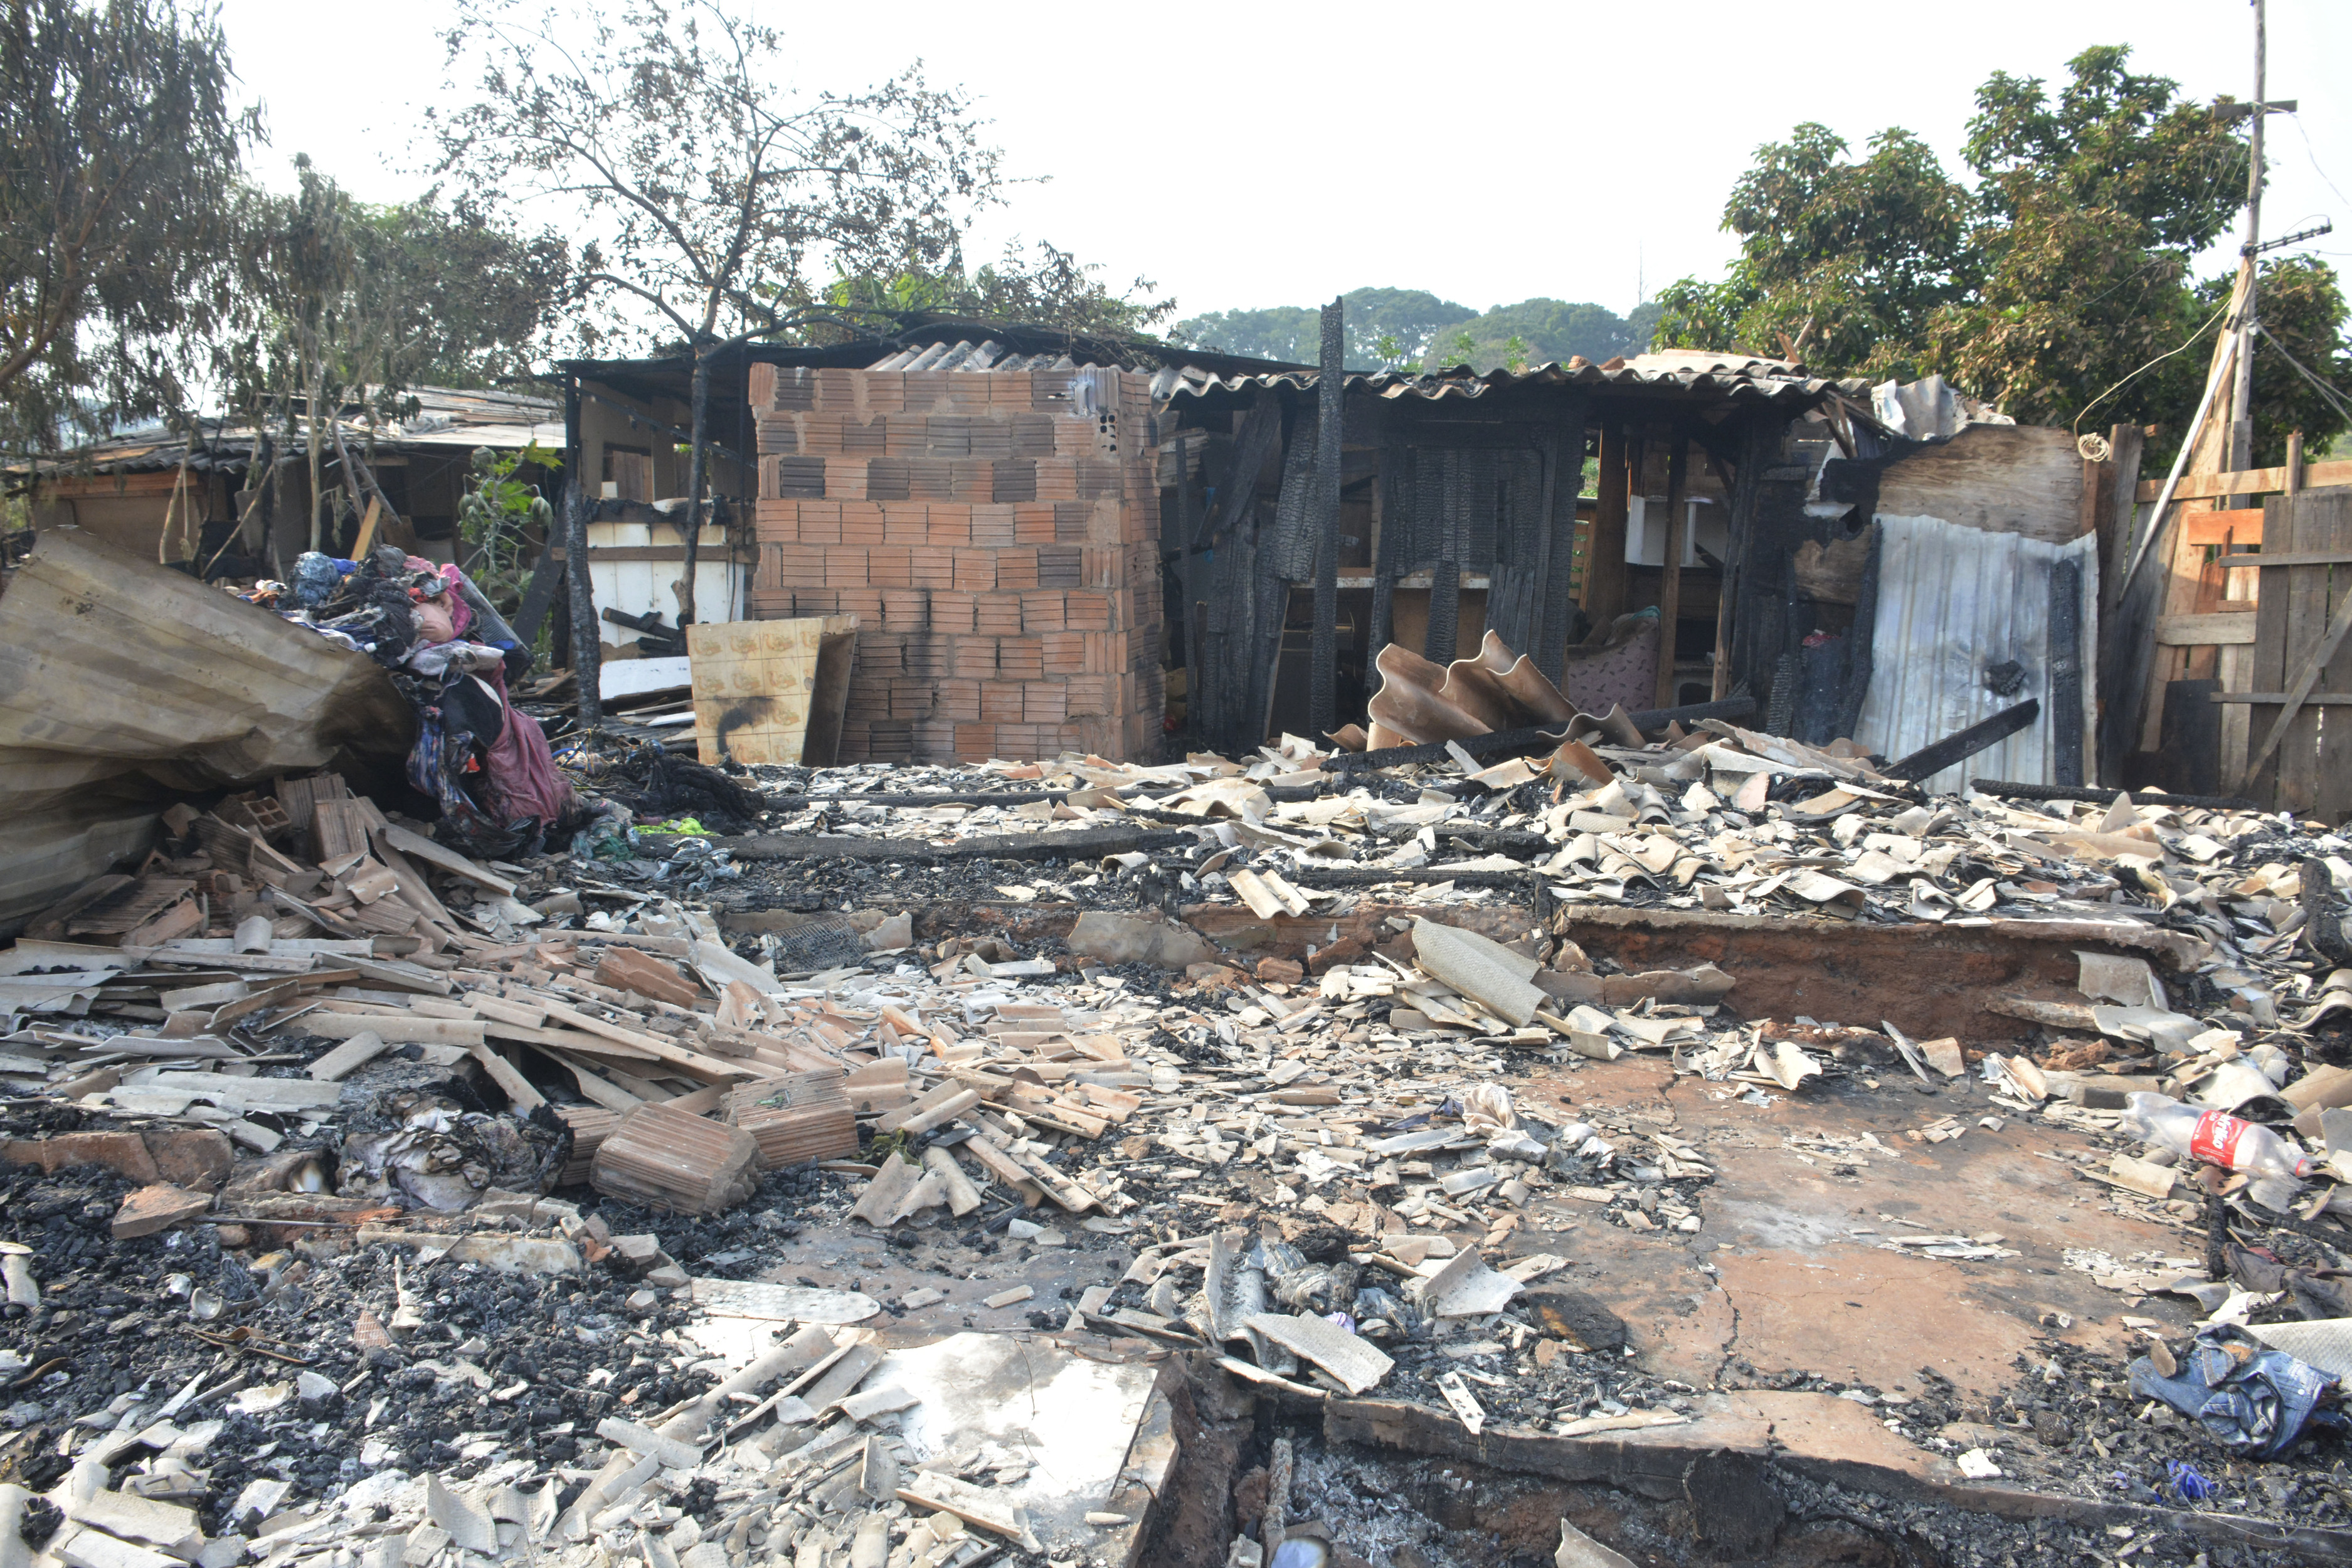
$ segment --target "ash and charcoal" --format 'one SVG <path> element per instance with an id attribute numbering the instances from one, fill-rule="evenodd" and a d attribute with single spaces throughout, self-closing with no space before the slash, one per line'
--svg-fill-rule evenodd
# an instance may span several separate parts
<path id="1" fill-rule="evenodd" d="M 772 1374 L 732 1403 L 762 1412 L 700 1460 L 593 1506 L 650 1556 L 717 1568 L 789 1542 L 797 1563 L 897 1552 L 939 1565 L 1024 1546 L 1013 1513 L 992 1530 L 856 1476 L 930 1475 L 982 1515 L 1032 1495 L 1002 1447 L 920 1472 L 923 1400 L 871 1368 L 959 1332 L 1025 1335 L 1117 1364 L 1181 1352 L 1231 1361 L 1234 1398 L 1401 1400 L 1462 1424 L 1577 1437 L 1696 1428 L 1741 1390 L 1839 1401 L 1926 1463 L 2093 1501 L 2343 1523 L 2342 1446 L 2316 1422 L 2277 1458 L 2253 1460 L 2131 1392 L 2130 1349 L 2192 1355 L 2197 1316 L 2225 1305 L 2255 1329 L 2330 1310 L 2341 1260 L 2326 1165 L 2267 1185 L 2136 1139 L 2113 1103 L 2139 1081 L 2193 1104 L 2253 1071 L 2268 1090 L 2230 1103 L 2258 1117 L 2327 1084 L 2352 1000 L 2302 935 L 2347 844 L 2282 821 L 2125 803 L 2095 813 L 1920 795 L 1858 763 L 1734 731 L 1685 747 L 1601 748 L 1612 781 L 1431 769 L 1343 777 L 1296 742 L 1239 763 L 715 773 L 646 748 L 566 756 L 604 795 L 599 823 L 566 856 L 389 871 L 416 918 L 385 942 L 236 942 L 247 907 L 201 908 L 135 967 L 70 952 L 35 965 L 93 994 L 20 1033 L 9 1133 L 21 1143 L 115 1129 L 226 1131 L 236 1169 L 167 1205 L 119 1172 L 18 1170 L 9 1218 L 42 1305 L 11 1310 L 19 1480 L 55 1492 L 95 1450 L 110 1490 L 186 1502 L 214 1537 L 279 1522 L 251 1552 L 279 1564 L 362 1502 L 430 1561 L 425 1476 L 514 1540 L 569 1552 L 553 1523 L 650 1428 L 760 1360 L 732 1310 L 776 1301 L 766 1342 L 866 1360 L 810 1427 Z M 1695 1300 L 1717 1291 L 1723 1164 L 1759 1141 L 1713 1121 L 1747 1111 L 1818 1179 L 1864 1193 L 1902 1149 L 1979 1148 L 2032 1129 L 2089 1181 L 2122 1153 L 2146 1157 L 2093 1190 L 2106 1215 L 2177 1234 L 2176 1254 L 2088 1265 L 2139 1337 L 2039 1340 L 1988 1394 L 1924 1368 L 1894 1388 L 1774 1363 L 1738 1341 L 1694 1371 L 1626 1311 L 1614 1247 L 1680 1252 Z M 1579 913 L 1595 904 L 1918 925 L 2058 918 L 2171 940 L 2085 968 L 2079 1001 L 2041 1002 L 2023 1043 L 1735 1013 L 1737 972 L 1642 969 L 1585 952 Z M 2023 1526 L 1785 1490 L 1791 1520 L 1828 1527 L 1833 1504 L 1936 1561 L 2042 1541 Z M 961 839 L 1176 826 L 1187 841 L 1108 856 L 958 858 Z M 1163 1509 L 1105 1493 L 1051 1550 L 1115 1559 Z M 2202 1255 L 2209 1188 L 2240 1243 L 2233 1292 L 2186 1312 L 2174 1285 Z M 746 846 L 812 834 L 926 841 L 932 860 L 758 858 Z M 1999 1236 L 1918 1234 L 1879 1244 L 1967 1277 L 2020 1255 Z M 670 1169 L 630 1135 L 641 1100 L 704 1119 L 712 1148 Z M 1391 1540 L 1332 1519 L 1334 1560 L 1467 1561 L 1470 1539 Z M 346 922 L 384 891 L 356 866 L 302 891 Z M 320 1099 L 304 1088 L 372 1028 L 394 1042 Z M 1925 1124 L 1875 1137 L 1841 1130 L 1916 1092 Z M 1263 956 L 1246 945 L 1287 919 L 1313 934 Z M 224 1041 L 193 1060 L 164 1041 Z"/>

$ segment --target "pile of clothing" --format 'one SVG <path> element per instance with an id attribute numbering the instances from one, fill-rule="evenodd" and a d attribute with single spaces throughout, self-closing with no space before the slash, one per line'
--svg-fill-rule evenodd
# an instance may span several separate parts
<path id="1" fill-rule="evenodd" d="M 415 557 L 387 544 L 358 562 L 307 552 L 296 561 L 292 583 L 259 583 L 247 598 L 373 658 L 387 670 L 418 714 L 418 735 L 406 763 L 411 784 L 440 805 L 442 837 L 478 858 L 537 853 L 572 830 L 584 815 L 573 789 L 556 767 L 542 727 L 509 702 L 507 683 L 530 668 L 531 653 L 460 568 Z"/>

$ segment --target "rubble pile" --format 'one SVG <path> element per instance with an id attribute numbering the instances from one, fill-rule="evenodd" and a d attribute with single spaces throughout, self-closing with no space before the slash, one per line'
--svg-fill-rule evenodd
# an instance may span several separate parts
<path id="1" fill-rule="evenodd" d="M 716 773 L 646 750 L 571 749 L 588 822 L 560 852 L 478 858 L 321 773 L 173 808 L 162 850 L 42 912 L 0 958 L 7 1368 L 1 1522 L 68 1568 L 359 1560 L 418 1568 L 637 1552 L 656 1566 L 970 1564 L 1001 1552 L 1132 1562 L 1174 1458 L 1163 1379 L 1179 1363 L 1293 1409 L 1399 1400 L 1463 1429 L 1646 1441 L 1715 1431 L 1746 1389 L 1820 1395 L 1936 1472 L 2178 1510 L 2210 1502 L 2316 1525 L 2352 1521 L 2333 1427 L 2346 1358 L 2340 1180 L 2352 1173 L 2351 976 L 2335 921 L 2352 845 L 2308 824 L 2143 796 L 2096 803 L 1929 794 L 1873 763 L 1711 721 L 1647 738 L 1620 713 L 1538 757 L 1332 752 L 1291 737 L 1249 759 Z M 1954 1275 L 2021 1256 L 1999 1224 L 1938 1228 L 1871 1208 L 1872 1184 L 1934 1149 L 2032 1134 L 2105 1215 L 2177 1236 L 2173 1247 L 2053 1260 L 2112 1296 L 2134 1356 L 2066 1341 L 2053 1313 L 1999 1398 L 1751 1364 L 1666 1368 L 1606 1288 L 1612 1249 L 1680 1247 L 1703 1296 L 1759 1195 L 1722 1193 L 1724 1165 L 1763 1151 L 1856 1200 L 1842 1240 Z M 1801 916 L 1825 953 L 1853 928 L 2034 929 L 2081 950 L 2073 996 L 1995 995 L 2006 1037 L 1743 1009 L 1737 962 L 1633 969 L 1598 952 L 1604 911 L 1728 920 Z"/>

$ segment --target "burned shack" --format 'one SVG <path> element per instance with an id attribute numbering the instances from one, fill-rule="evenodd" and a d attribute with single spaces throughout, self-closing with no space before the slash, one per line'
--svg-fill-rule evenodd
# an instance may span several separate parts
<path id="1" fill-rule="evenodd" d="M 8 466 L 7 488 L 26 500 L 34 532 L 66 525 L 143 559 L 190 564 L 206 579 L 279 575 L 311 541 L 310 411 L 297 399 L 290 431 L 224 416 L 203 416 L 185 427 L 143 426 Z M 341 555 L 355 542 L 372 500 L 377 501 L 379 540 L 446 564 L 458 556 L 457 516 L 477 449 L 520 455 L 534 446 L 553 452 L 564 443 L 559 404 L 517 392 L 418 386 L 394 398 L 400 416 L 381 420 L 357 401 L 320 410 L 318 468 L 326 517 L 320 546 Z M 359 470 L 347 473 L 337 437 Z M 550 479 L 533 467 L 527 477 Z"/>
<path id="2" fill-rule="evenodd" d="M 751 347 L 712 375 L 713 502 L 696 538 L 696 620 L 856 617 L 856 654 L 842 728 L 842 761 L 977 760 L 1075 749 L 1128 760 L 1150 755 L 1162 730 L 1225 751 L 1317 728 L 1316 670 L 1330 672 L 1329 730 L 1353 721 L 1396 739 L 1372 706 L 1381 688 L 1432 687 L 1491 632 L 1582 710 L 1646 711 L 1730 700 L 1767 731 L 1899 757 L 2004 712 L 2020 727 L 1949 774 L 2081 784 L 2098 708 L 2095 670 L 2101 552 L 2112 542 L 2112 484 L 2063 432 L 2016 427 L 1933 383 L 1900 389 L 1826 381 L 1786 362 L 1676 351 L 1487 374 L 1346 374 L 1334 482 L 1319 465 L 1320 373 L 1138 342 L 1086 342 L 1000 324 L 938 320 L 825 349 Z M 572 468 L 594 489 L 584 538 L 603 659 L 684 653 L 675 627 L 686 542 L 676 509 L 692 366 L 683 358 L 569 364 Z M 1328 648 L 1318 643 L 1317 576 L 1328 543 L 1332 602 Z M 599 683 L 618 696 L 683 676 L 615 671 Z"/>

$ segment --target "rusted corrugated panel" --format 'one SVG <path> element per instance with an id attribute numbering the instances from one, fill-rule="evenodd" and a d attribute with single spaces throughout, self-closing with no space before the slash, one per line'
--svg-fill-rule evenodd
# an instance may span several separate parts
<path id="1" fill-rule="evenodd" d="M 21 920 L 147 841 L 155 814 L 174 791 L 247 786 L 324 765 L 340 751 L 396 758 L 414 739 L 414 714 L 386 674 L 367 657 L 181 574 L 109 548 L 76 528 L 47 529 L 0 600 L 0 923 Z"/>
<path id="2" fill-rule="evenodd" d="M 2062 545 L 1923 517 L 1880 516 L 1876 525 L 1883 531 L 1869 685 L 1853 739 L 1879 755 L 1900 758 L 2032 697 L 2042 700 L 2042 715 L 2032 726 L 1920 784 L 1948 793 L 1975 777 L 2055 784 L 2052 725 L 2059 705 L 2052 700 L 2049 633 L 2052 574 L 2063 559 L 2081 564 L 2082 649 L 2096 647 L 2097 564 L 2095 534 Z M 2083 657 L 2081 677 L 2085 755 L 2094 755 L 2095 658 Z M 1987 671 L 2011 659 L 2023 668 L 2023 686 L 2004 693 L 1988 685 Z"/>
<path id="3" fill-rule="evenodd" d="M 1670 350 L 1598 365 L 1580 358 L 1515 372 L 1500 369 L 1479 375 L 1466 370 L 1426 375 L 1396 372 L 1352 373 L 1345 379 L 1349 389 L 1391 399 L 1475 399 L 1495 391 L 1529 386 L 1643 388 L 1743 401 L 1812 400 L 1832 390 L 1866 396 L 1866 387 L 1861 382 L 1840 382 L 1811 376 L 1787 362 Z M 1303 392 L 1315 386 L 1317 374 L 1307 371 L 1221 376 L 1190 368 L 1168 375 L 1165 395 L 1204 395 L 1213 392 L 1282 386 Z"/>

